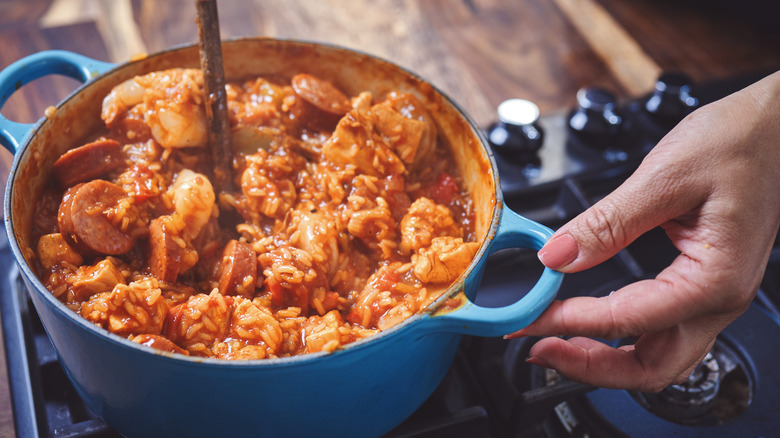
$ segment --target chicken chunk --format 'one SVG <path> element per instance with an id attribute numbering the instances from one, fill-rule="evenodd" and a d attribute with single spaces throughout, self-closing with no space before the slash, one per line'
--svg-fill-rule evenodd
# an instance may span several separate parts
<path id="1" fill-rule="evenodd" d="M 424 283 L 439 284 L 453 282 L 464 272 L 472 260 L 479 246 L 477 242 L 463 242 L 462 238 L 446 237 L 437 237 L 432 239 L 430 247 L 421 248 L 417 253 L 412 255 L 413 273 Z"/>
<path id="2" fill-rule="evenodd" d="M 429 246 L 434 238 L 443 236 L 462 237 L 461 232 L 447 207 L 436 203 L 427 197 L 421 197 L 414 201 L 401 221 L 400 226 L 401 237 L 400 250 L 402 254 L 408 254 L 417 251 L 421 248 Z"/>
<path id="3" fill-rule="evenodd" d="M 295 167 L 294 158 L 288 155 L 272 155 L 261 149 L 254 154 L 246 157 L 246 167 L 241 176 L 241 187 L 245 200 L 245 207 L 242 212 L 245 218 L 259 220 L 258 214 L 268 217 L 275 218 L 283 217 L 296 201 L 297 197 L 297 192 L 293 181 L 294 175 L 291 171 Z"/>
<path id="4" fill-rule="evenodd" d="M 211 349 L 213 357 L 225 360 L 257 360 L 269 358 L 267 350 L 263 345 L 245 344 L 238 340 L 232 339 L 228 339 L 224 341 L 215 343 Z"/>
<path id="5" fill-rule="evenodd" d="M 68 244 L 60 232 L 44 235 L 39 239 L 36 249 L 38 259 L 42 266 L 48 270 L 57 265 L 68 264 L 78 266 L 83 263 L 83 257 Z"/>
<path id="6" fill-rule="evenodd" d="M 296 246 L 312 255 L 315 260 L 325 266 L 328 273 L 333 273 L 338 264 L 339 250 L 339 226 L 335 215 L 329 214 L 311 205 L 305 205 L 301 208 L 297 209 L 293 212 L 294 221 L 297 225 L 298 239 Z"/>
<path id="7" fill-rule="evenodd" d="M 160 334 L 165 321 L 168 307 L 155 278 L 133 282 L 128 285 L 118 284 L 109 292 L 105 292 L 94 295 L 80 306 L 80 313 L 86 319 L 120 336 L 126 336 L 135 333 Z"/>
<path id="8" fill-rule="evenodd" d="M 385 101 L 374 106 L 372 111 L 377 132 L 389 141 L 395 152 L 411 170 L 419 170 L 429 163 L 432 158 L 436 147 L 437 131 L 435 123 L 422 102 L 412 94 L 392 92 Z"/>
<path id="9" fill-rule="evenodd" d="M 177 353 L 185 355 L 190 355 L 187 351 L 178 346 L 168 339 L 160 335 L 148 334 L 141 334 L 136 336 L 133 336 L 129 339 L 133 342 L 162 351 L 165 351 L 173 353 Z"/>
<path id="10" fill-rule="evenodd" d="M 375 133 L 371 117 L 368 113 L 358 110 L 352 110 L 340 120 L 333 134 L 325 143 L 322 148 L 323 158 L 339 167 L 350 165 L 356 166 L 359 172 L 372 176 L 385 175 L 393 173 L 402 173 L 406 170 L 403 162 L 379 135 Z"/>
<path id="11" fill-rule="evenodd" d="M 424 122 L 406 117 L 396 109 L 391 101 L 384 101 L 371 107 L 371 114 L 376 130 L 387 142 L 406 166 L 410 166 L 414 163 L 426 126 Z"/>
<path id="12" fill-rule="evenodd" d="M 304 312 L 309 312 L 312 297 L 321 295 L 320 291 L 328 288 L 327 277 L 319 264 L 315 263 L 311 255 L 307 252 L 291 246 L 281 246 L 258 256 L 258 260 L 265 278 L 264 282 L 266 291 L 269 296 L 271 304 L 277 308 L 283 308 L 292 306 L 300 308 Z"/>
<path id="13" fill-rule="evenodd" d="M 263 347 L 267 354 L 277 354 L 282 346 L 283 337 L 282 330 L 279 323 L 273 315 L 270 310 L 264 307 L 255 305 L 252 301 L 241 297 L 236 297 L 234 301 L 234 309 L 231 316 L 229 334 L 231 338 L 239 340 L 246 345 L 254 345 Z"/>
<path id="14" fill-rule="evenodd" d="M 344 324 L 341 315 L 334 310 L 327 313 L 323 316 L 310 316 L 303 325 L 303 336 L 306 347 L 306 351 L 310 353 L 322 351 L 332 351 L 342 345 L 340 332 L 339 328 Z"/>
<path id="15" fill-rule="evenodd" d="M 397 234 L 395 221 L 387 203 L 383 198 L 379 197 L 374 207 L 353 212 L 347 224 L 347 229 L 350 234 L 360 239 L 372 250 L 381 253 L 384 259 L 389 258 L 393 249 L 395 249 L 395 241 Z"/>
<path id="16" fill-rule="evenodd" d="M 417 289 L 412 285 L 405 285 L 406 281 L 398 271 L 403 263 L 397 262 L 384 263 L 371 275 L 360 291 L 352 295 L 354 302 L 351 311 L 344 317 L 351 323 L 365 327 L 378 327 L 378 322 L 382 315 L 398 303 L 399 298 L 402 302 L 404 292 L 411 292 Z M 415 295 L 413 292 L 410 296 Z"/>
<path id="17" fill-rule="evenodd" d="M 202 355 L 208 355 L 210 347 L 214 342 L 224 338 L 228 330 L 232 298 L 224 296 L 217 291 L 207 294 L 198 294 L 193 296 L 186 302 L 170 309 L 165 325 L 164 335 L 178 345 L 188 350 L 191 354 Z"/>
<path id="18" fill-rule="evenodd" d="M 111 259 L 104 259 L 91 266 L 80 266 L 74 275 L 70 279 L 71 284 L 67 294 L 67 303 L 77 303 L 83 301 L 96 294 L 112 291 L 116 285 L 125 283 L 125 277 L 117 266 L 113 263 Z"/>

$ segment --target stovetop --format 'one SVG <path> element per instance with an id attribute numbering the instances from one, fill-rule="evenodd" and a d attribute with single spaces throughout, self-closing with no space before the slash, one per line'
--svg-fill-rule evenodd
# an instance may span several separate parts
<path id="1" fill-rule="evenodd" d="M 425 404 L 386 437 L 391 438 L 434 437 L 545 437 L 736 436 L 767 436 L 780 428 L 780 418 L 771 414 L 780 408 L 780 377 L 771 368 L 780 353 L 780 246 L 776 240 L 762 286 L 749 310 L 723 332 L 696 376 L 700 378 L 690 386 L 670 388 L 659 396 L 596 388 L 570 381 L 554 372 L 525 363 L 534 338 L 510 340 L 466 336 L 446 377 Z M 631 174 L 646 153 L 670 129 L 680 110 L 684 112 L 737 90 L 762 76 L 758 75 L 710 84 L 682 84 L 678 75 L 668 75 L 664 86 L 683 102 L 670 109 L 663 100 L 652 115 L 645 108 L 654 93 L 633 101 L 617 102 L 605 90 L 585 89 L 578 93 L 579 106 L 572 111 L 524 120 L 520 139 L 511 140 L 520 128 L 509 123 L 516 114 L 500 114 L 500 121 L 485 130 L 496 154 L 506 204 L 518 213 L 555 229 L 609 193 Z M 64 374 L 20 278 L 3 229 L 0 239 L 0 303 L 17 437 L 23 438 L 40 436 L 109 438 L 119 436 L 85 407 Z M 565 276 L 558 296 L 562 298 L 581 295 L 600 296 L 639 279 L 650 278 L 669 264 L 678 252 L 659 228 L 641 237 L 613 258 L 590 270 Z M 476 302 L 484 306 L 501 306 L 517 300 L 517 290 L 529 290 L 543 269 L 532 250 L 510 249 L 491 255 Z M 679 392 L 696 412 L 680 417 Z M 713 374 L 724 378 L 713 383 Z"/>

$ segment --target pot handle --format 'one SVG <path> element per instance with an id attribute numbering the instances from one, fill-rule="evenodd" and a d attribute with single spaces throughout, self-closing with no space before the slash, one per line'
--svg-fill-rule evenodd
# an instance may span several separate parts
<path id="1" fill-rule="evenodd" d="M 536 284 L 520 299 L 512 304 L 503 307 L 489 308 L 479 306 L 468 300 L 464 305 L 449 313 L 435 313 L 429 318 L 422 318 L 428 321 L 428 330 L 433 331 L 444 331 L 470 335 L 490 337 L 501 336 L 520 330 L 538 318 L 553 300 L 563 279 L 563 274 L 545 267 L 543 272 Z M 550 229 L 518 214 L 504 206 L 498 230 L 488 250 L 488 255 L 502 249 L 513 247 L 540 249 L 553 233 Z M 481 275 L 466 280 L 465 288 L 476 287 L 480 285 L 468 283 L 481 281 Z"/>
<path id="2" fill-rule="evenodd" d="M 13 93 L 24 85 L 34 80 L 48 75 L 57 74 L 68 76 L 84 83 L 113 68 L 114 64 L 99 61 L 71 52 L 59 50 L 51 50 L 36 53 L 21 59 L 11 64 L 0 72 L 0 110 Z M 22 123 L 11 121 L 0 113 L 0 143 L 14 154 L 23 143 L 24 138 L 34 129 L 35 124 Z"/>

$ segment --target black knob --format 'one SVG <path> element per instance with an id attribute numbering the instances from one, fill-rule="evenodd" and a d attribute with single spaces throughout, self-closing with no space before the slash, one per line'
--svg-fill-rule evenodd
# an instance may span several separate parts
<path id="1" fill-rule="evenodd" d="M 686 75 L 678 73 L 665 73 L 660 76 L 655 85 L 655 90 L 645 104 L 645 109 L 652 115 L 662 122 L 676 123 L 683 119 L 689 113 L 699 106 L 699 100 L 693 95 L 691 90 L 692 82 L 691 78 Z"/>
<path id="2" fill-rule="evenodd" d="M 616 98 L 612 93 L 602 88 L 591 87 L 580 89 L 577 93 L 578 108 L 572 113 L 569 119 L 569 128 L 587 140 L 605 140 L 619 134 L 623 121 L 622 117 L 616 112 Z"/>
<path id="3" fill-rule="evenodd" d="M 499 121 L 491 126 L 488 132 L 488 139 L 494 151 L 509 161 L 522 164 L 532 164 L 539 160 L 535 154 L 542 146 L 544 134 L 538 123 L 540 111 L 537 105 L 530 101 L 523 99 L 512 99 L 502 102 L 498 107 L 498 113 Z"/>

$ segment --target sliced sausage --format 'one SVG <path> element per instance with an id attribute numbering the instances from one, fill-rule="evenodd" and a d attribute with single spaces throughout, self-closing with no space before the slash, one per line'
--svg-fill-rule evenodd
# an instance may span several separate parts
<path id="1" fill-rule="evenodd" d="M 254 295 L 256 285 L 257 271 L 257 259 L 254 249 L 247 243 L 235 240 L 231 240 L 226 246 L 223 252 L 223 256 L 218 274 L 219 278 L 219 290 L 224 295 L 239 295 L 251 299 Z"/>
<path id="2" fill-rule="evenodd" d="M 63 187 L 68 187 L 81 182 L 85 182 L 102 176 L 124 164 L 121 145 L 117 141 L 106 139 L 101 139 L 70 150 L 63 154 L 54 164 L 52 170 L 54 176 Z"/>
<path id="3" fill-rule="evenodd" d="M 173 232 L 163 218 L 157 218 L 151 222 L 149 230 L 149 257 L 148 261 L 150 272 L 161 281 L 172 283 L 176 281 L 181 267 L 182 249 L 173 237 Z"/>
<path id="4" fill-rule="evenodd" d="M 332 130 L 340 118 L 351 109 L 350 102 L 346 95 L 329 82 L 312 75 L 302 73 L 293 77 L 291 82 L 293 90 L 298 98 L 291 111 L 296 118 L 311 128 L 321 130 Z"/>
<path id="5" fill-rule="evenodd" d="M 320 110 L 335 115 L 342 116 L 348 112 L 350 108 L 349 100 L 344 93 L 343 93 L 331 83 L 310 74 L 298 74 L 292 78 L 291 84 L 296 95 Z"/>
<path id="6" fill-rule="evenodd" d="M 75 187 L 69 190 L 64 197 L 58 213 L 58 219 L 60 230 L 69 242 L 73 242 L 75 248 L 84 252 L 111 255 L 119 255 L 128 251 L 134 246 L 134 239 L 119 228 L 120 221 L 116 221 L 116 226 L 106 214 L 106 211 L 118 205 L 119 201 L 127 195 L 121 187 L 103 180 L 95 180 L 81 185 L 74 191 Z"/>
<path id="7" fill-rule="evenodd" d="M 83 250 L 74 238 L 75 232 L 71 214 L 74 194 L 84 185 L 82 184 L 77 184 L 66 191 L 59 206 L 57 218 L 59 229 L 63 237 L 68 244 L 78 250 Z"/>

